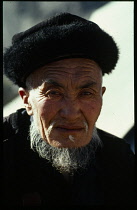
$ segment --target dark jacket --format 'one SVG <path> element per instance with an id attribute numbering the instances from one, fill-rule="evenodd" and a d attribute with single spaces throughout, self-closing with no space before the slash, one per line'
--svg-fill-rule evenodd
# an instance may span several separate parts
<path id="1" fill-rule="evenodd" d="M 14 113 L 4 119 L 4 132 L 3 155 L 4 169 L 3 167 L 4 177 L 4 190 L 3 197 L 4 205 L 15 206 L 25 206 L 29 205 L 36 206 L 78 206 L 111 205 L 130 206 L 134 204 L 134 155 L 130 149 L 130 146 L 124 140 L 98 129 L 98 133 L 103 143 L 103 147 L 96 150 L 96 159 L 95 164 L 90 165 L 86 171 L 78 172 L 72 177 L 71 175 L 67 181 L 63 175 L 53 168 L 49 162 L 39 157 L 37 153 L 30 149 L 30 143 L 28 135 L 30 122 L 30 118 L 24 109 L 21 109 Z"/>

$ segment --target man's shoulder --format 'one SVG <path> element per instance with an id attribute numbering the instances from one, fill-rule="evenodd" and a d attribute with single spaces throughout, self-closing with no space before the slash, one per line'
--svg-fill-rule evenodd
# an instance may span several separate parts
<path id="1" fill-rule="evenodd" d="M 105 158 L 107 162 L 108 161 L 114 160 L 114 162 L 119 161 L 119 162 L 122 161 L 123 163 L 126 162 L 127 158 L 129 160 L 133 159 L 134 154 L 133 153 L 131 150 L 130 146 L 125 140 L 107 132 L 100 129 L 96 129 L 98 130 L 98 134 L 103 144 L 102 150 L 103 152 L 104 160 Z"/>
<path id="2" fill-rule="evenodd" d="M 135 159 L 134 154 L 130 148 L 130 146 L 125 140 L 107 132 L 102 130 L 98 129 L 98 134 L 103 143 L 102 148 L 102 149 L 98 151 L 96 158 L 96 167 L 101 175 L 101 179 L 103 179 L 105 196 L 108 204 L 118 203 L 129 204 L 133 205 L 135 201 L 134 200 L 134 175 Z"/>
<path id="3" fill-rule="evenodd" d="M 113 144 L 117 145 L 118 143 L 118 145 L 121 144 L 119 145 L 123 144 L 127 144 L 125 140 L 117 136 L 105 131 L 101 129 L 97 128 L 97 130 L 98 134 L 102 141 L 104 145 Z"/>
<path id="4" fill-rule="evenodd" d="M 26 139 L 28 139 L 29 133 L 30 118 L 29 116 L 25 110 L 26 109 L 20 109 L 6 117 L 4 117 L 3 134 L 3 160 L 6 170 L 8 170 L 8 164 L 10 167 L 12 171 L 13 164 L 17 161 L 19 164 L 22 159 L 26 153 L 26 156 L 30 154 L 30 142 Z"/>
<path id="5" fill-rule="evenodd" d="M 3 118 L 3 138 L 6 139 L 9 137 L 10 137 L 18 133 L 18 132 L 22 132 L 27 129 L 30 124 L 30 116 L 29 116 L 24 108 L 20 108 L 22 109 L 19 109 L 15 112 L 11 114 L 10 115 Z"/>

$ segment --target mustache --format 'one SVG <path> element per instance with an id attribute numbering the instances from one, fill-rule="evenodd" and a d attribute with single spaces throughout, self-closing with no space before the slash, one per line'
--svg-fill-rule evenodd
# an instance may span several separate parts
<path id="1" fill-rule="evenodd" d="M 50 134 L 53 129 L 56 128 L 61 127 L 71 129 L 85 129 L 86 132 L 88 132 L 88 127 L 89 129 L 88 122 L 87 124 L 86 120 L 84 120 L 79 123 L 80 122 L 75 123 L 63 122 L 59 122 L 55 120 L 51 122 L 48 129 L 48 134 Z"/>

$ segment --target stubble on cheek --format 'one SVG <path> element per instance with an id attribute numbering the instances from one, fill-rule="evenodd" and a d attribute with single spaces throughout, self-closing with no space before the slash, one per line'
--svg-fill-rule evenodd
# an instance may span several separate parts
<path id="1" fill-rule="evenodd" d="M 39 123 L 39 128 L 41 136 L 43 140 L 46 140 L 45 130 L 43 121 L 40 116 Z"/>
<path id="2" fill-rule="evenodd" d="M 34 122 L 38 132 L 39 132 L 40 135 L 42 139 L 46 141 L 47 143 L 48 129 L 46 127 L 45 117 L 45 113 L 43 114 L 39 111 L 43 108 L 41 107 L 40 106 L 36 100 L 36 102 L 34 101 L 36 103 L 33 103 L 33 116 Z M 35 104 L 37 105 L 34 105 Z"/>
<path id="3" fill-rule="evenodd" d="M 46 139 L 44 125 L 42 118 L 40 116 L 38 109 L 35 107 L 33 107 L 33 118 L 35 125 L 36 128 L 41 137 L 41 138 L 45 140 Z"/>

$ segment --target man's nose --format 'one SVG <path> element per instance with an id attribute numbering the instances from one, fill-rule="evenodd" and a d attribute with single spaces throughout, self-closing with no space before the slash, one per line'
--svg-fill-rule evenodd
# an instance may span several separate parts
<path id="1" fill-rule="evenodd" d="M 80 103 L 79 104 L 78 100 L 75 100 L 67 99 L 63 101 L 60 111 L 60 115 L 61 117 L 67 119 L 65 120 L 73 121 L 78 120 L 76 119 L 80 118 L 81 114 Z"/>

